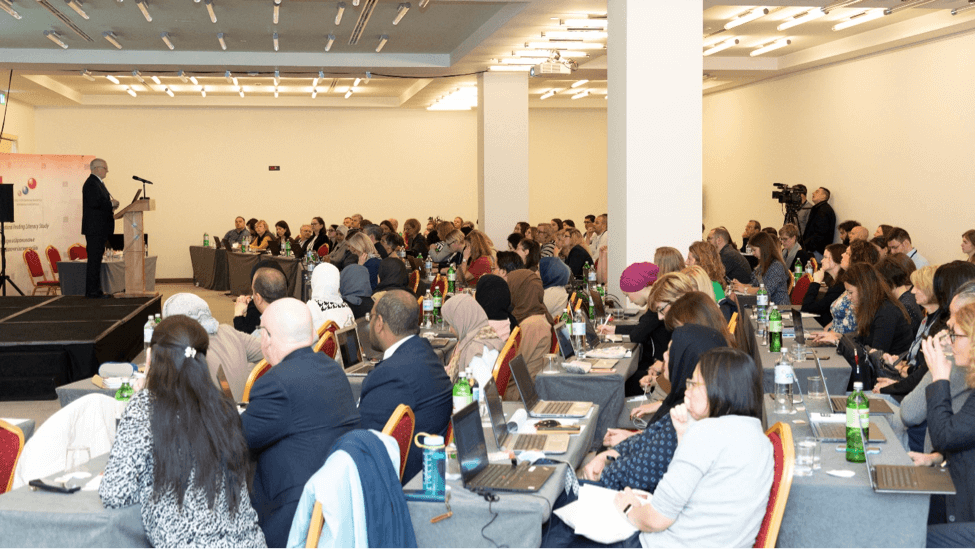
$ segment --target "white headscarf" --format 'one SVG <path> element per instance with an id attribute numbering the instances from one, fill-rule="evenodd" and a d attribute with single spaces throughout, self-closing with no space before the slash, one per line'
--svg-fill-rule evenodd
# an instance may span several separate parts
<path id="1" fill-rule="evenodd" d="M 327 262 L 320 264 L 314 269 L 311 282 L 312 290 L 312 300 L 320 302 L 329 302 L 342 304 L 343 300 L 340 291 L 340 272 L 335 266 Z"/>
<path id="2" fill-rule="evenodd" d="M 163 307 L 162 316 L 165 318 L 175 315 L 185 315 L 197 321 L 205 330 L 210 335 L 216 334 L 219 326 L 219 322 L 213 318 L 208 305 L 204 300 L 195 294 L 187 293 L 178 293 L 167 299 Z"/>

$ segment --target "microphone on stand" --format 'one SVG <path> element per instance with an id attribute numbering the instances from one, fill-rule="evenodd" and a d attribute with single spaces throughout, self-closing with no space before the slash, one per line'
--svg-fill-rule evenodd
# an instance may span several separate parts
<path id="1" fill-rule="evenodd" d="M 131 179 L 139 181 L 143 183 L 143 188 L 142 195 L 143 199 L 148 199 L 148 197 L 145 191 L 145 185 L 148 184 L 153 184 L 152 182 L 140 177 L 133 175 Z"/>

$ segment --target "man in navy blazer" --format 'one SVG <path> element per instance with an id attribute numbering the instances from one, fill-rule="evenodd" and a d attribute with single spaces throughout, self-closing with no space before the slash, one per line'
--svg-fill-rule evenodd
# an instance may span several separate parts
<path id="1" fill-rule="evenodd" d="M 106 160 L 95 158 L 90 164 L 91 174 L 83 184 L 82 234 L 86 236 L 86 245 L 87 259 L 85 296 L 91 298 L 112 297 L 103 293 L 101 286 L 101 266 L 106 242 L 113 233 L 115 224 L 113 212 L 120 204 L 112 197 L 103 182 L 109 170 Z"/>
<path id="2" fill-rule="evenodd" d="M 452 386 L 442 363 L 427 340 L 417 336 L 419 309 L 415 296 L 401 290 L 393 290 L 385 293 L 372 309 L 370 327 L 371 343 L 376 350 L 384 352 L 383 358 L 363 381 L 359 405 L 363 428 L 381 430 L 399 404 L 408 404 L 413 411 L 416 419 L 415 433 L 446 434 L 452 411 Z M 422 450 L 411 444 L 402 481 L 406 483 L 422 470 Z"/>
<path id="3" fill-rule="evenodd" d="M 251 452 L 257 461 L 251 499 L 269 547 L 285 547 L 295 511 L 305 483 L 324 463 L 335 440 L 361 424 L 349 382 L 341 366 L 323 353 L 314 353 L 311 348 L 314 337 L 310 312 L 305 304 L 290 297 L 274 301 L 263 313 L 260 328 L 263 355 L 273 367 L 253 384 L 247 409 L 242 415 L 243 429 Z"/>

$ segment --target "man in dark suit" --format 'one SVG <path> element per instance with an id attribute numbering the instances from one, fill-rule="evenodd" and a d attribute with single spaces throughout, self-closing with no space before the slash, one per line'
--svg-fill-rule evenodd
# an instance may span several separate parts
<path id="1" fill-rule="evenodd" d="M 359 408 L 362 419 L 362 428 L 381 430 L 399 404 L 410 405 L 416 420 L 415 433 L 446 434 L 452 410 L 452 386 L 442 363 L 427 340 L 417 336 L 419 309 L 415 296 L 401 290 L 394 290 L 386 293 L 374 306 L 371 313 L 370 336 L 372 347 L 384 353 L 383 358 L 367 376 L 362 385 Z M 403 479 L 404 484 L 420 472 L 422 465 L 422 450 L 411 444 Z"/>
<path id="2" fill-rule="evenodd" d="M 110 194 L 103 182 L 109 170 L 105 160 L 96 157 L 90 164 L 91 174 L 83 184 L 82 234 L 86 236 L 87 265 L 85 297 L 93 298 L 112 297 L 102 292 L 100 279 L 102 258 L 107 240 L 114 230 L 113 210 L 120 204 Z"/>
<path id="3" fill-rule="evenodd" d="M 830 191 L 824 187 L 820 187 L 811 195 L 814 205 L 810 212 L 806 230 L 803 236 L 802 248 L 816 254 L 817 259 L 821 259 L 826 246 L 833 242 L 836 228 L 836 215 L 829 203 Z"/>
<path id="4" fill-rule="evenodd" d="M 347 432 L 359 427 L 360 419 L 349 382 L 341 367 L 323 353 L 314 353 L 311 348 L 314 336 L 310 312 L 305 304 L 292 298 L 283 298 L 269 305 L 261 319 L 261 339 L 263 355 L 273 367 L 253 384 L 248 405 L 242 416 L 243 430 L 252 454 L 257 462 L 251 498 L 269 547 L 285 547 L 295 512 L 305 483 L 324 464 L 334 441 Z"/>

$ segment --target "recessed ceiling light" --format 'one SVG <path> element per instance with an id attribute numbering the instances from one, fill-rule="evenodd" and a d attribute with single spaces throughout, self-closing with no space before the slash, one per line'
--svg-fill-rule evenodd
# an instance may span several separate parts
<path id="1" fill-rule="evenodd" d="M 759 7 L 740 15 L 731 21 L 724 25 L 725 30 L 729 30 L 736 27 L 755 20 L 769 13 L 769 9 L 764 7 Z"/>

